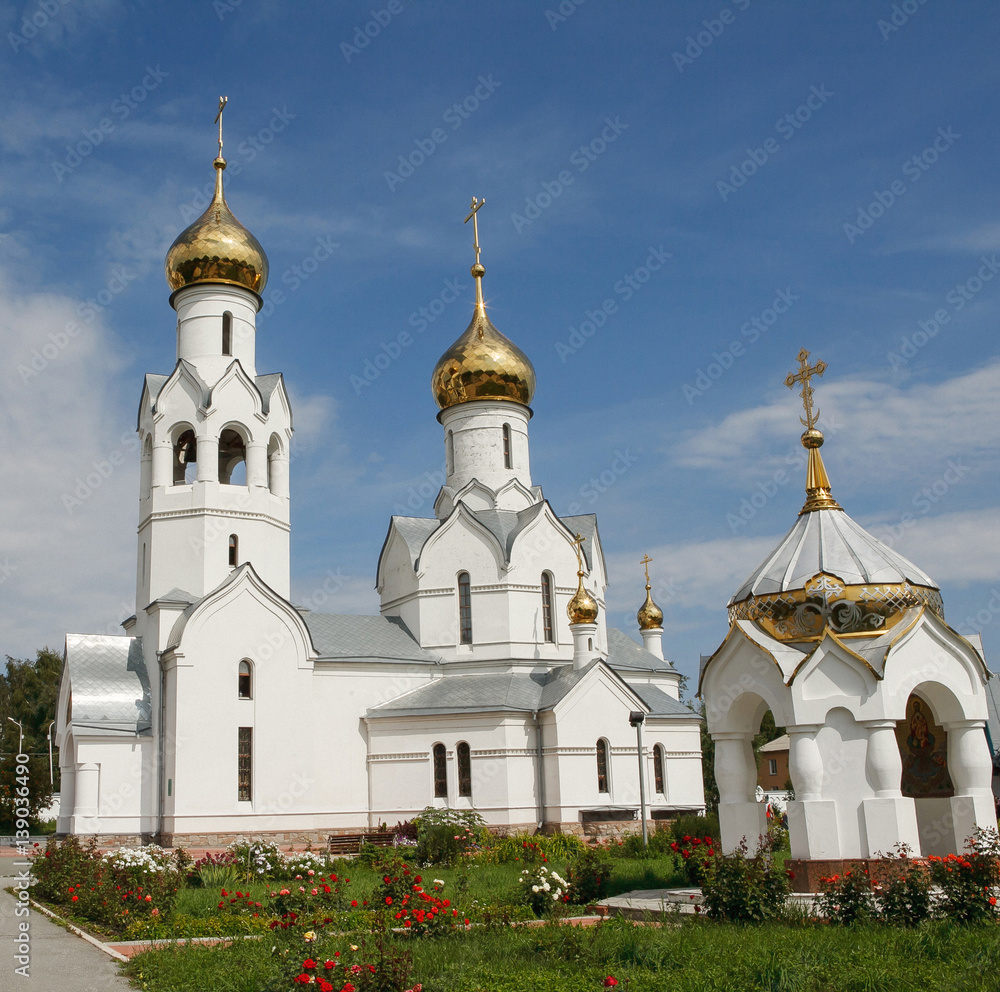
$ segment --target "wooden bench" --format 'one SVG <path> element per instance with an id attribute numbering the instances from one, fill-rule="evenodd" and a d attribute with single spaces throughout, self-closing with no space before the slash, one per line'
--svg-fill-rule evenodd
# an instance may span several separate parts
<path id="1" fill-rule="evenodd" d="M 366 843 L 381 847 L 393 847 L 394 834 L 389 832 L 366 832 L 360 833 L 333 835 L 328 836 L 328 854 L 356 854 L 360 851 L 362 844 Z"/>

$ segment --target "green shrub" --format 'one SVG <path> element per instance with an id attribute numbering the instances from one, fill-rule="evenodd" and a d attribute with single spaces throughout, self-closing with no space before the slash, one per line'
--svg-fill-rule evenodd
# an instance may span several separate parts
<path id="1" fill-rule="evenodd" d="M 677 818 L 671 822 L 668 829 L 672 836 L 673 841 L 680 843 L 695 837 L 703 838 L 710 837 L 717 842 L 720 836 L 718 815 L 714 813 L 706 815 L 688 814 Z"/>
<path id="2" fill-rule="evenodd" d="M 931 917 L 930 874 L 923 865 L 910 863 L 903 861 L 897 871 L 893 865 L 890 876 L 875 886 L 879 920 L 887 924 L 911 927 L 920 924 Z"/>
<path id="3" fill-rule="evenodd" d="M 820 914 L 832 923 L 846 925 L 869 922 L 877 917 L 878 910 L 867 869 L 856 869 L 820 879 L 821 891 L 817 904 Z"/>
<path id="4" fill-rule="evenodd" d="M 570 884 L 572 901 L 579 904 L 587 905 L 606 897 L 611 873 L 611 861 L 606 850 L 600 847 L 587 850 L 570 863 L 568 870 L 568 880 Z"/>
<path id="5" fill-rule="evenodd" d="M 790 886 L 789 874 L 777 866 L 769 851 L 764 846 L 753 856 L 748 855 L 745 841 L 730 856 L 715 852 L 705 868 L 702 889 L 707 916 L 716 920 L 746 923 L 759 923 L 783 916 L 785 902 Z"/>
<path id="6" fill-rule="evenodd" d="M 527 868 L 522 871 L 519 881 L 524 899 L 537 917 L 548 916 L 570 899 L 570 887 L 568 882 L 555 871 L 551 871 L 543 865 L 537 865 L 532 868 Z"/>
<path id="7" fill-rule="evenodd" d="M 415 820 L 418 828 L 417 845 L 414 854 L 415 860 L 422 864 L 452 864 L 463 854 L 479 849 L 481 842 L 486 839 L 485 823 L 480 815 L 470 810 L 465 811 L 427 807 Z"/>
<path id="8" fill-rule="evenodd" d="M 570 834 L 554 834 L 550 835 L 522 833 L 503 837 L 489 837 L 480 858 L 485 863 L 505 864 L 517 862 L 532 863 L 544 861 L 565 861 L 578 856 L 587 849 L 582 840 Z"/>
<path id="9" fill-rule="evenodd" d="M 932 880 L 941 890 L 939 910 L 950 919 L 960 923 L 976 922 L 996 918 L 1000 910 L 997 889 L 1000 884 L 1000 842 L 997 829 L 984 830 L 979 829 L 966 842 L 966 853 L 962 855 L 950 854 L 944 858 L 928 857 Z"/>

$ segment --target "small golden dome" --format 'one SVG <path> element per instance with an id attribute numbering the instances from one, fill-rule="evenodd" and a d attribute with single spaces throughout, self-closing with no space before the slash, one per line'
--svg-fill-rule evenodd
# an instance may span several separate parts
<path id="1" fill-rule="evenodd" d="M 567 613 L 571 624 L 586 623 L 590 624 L 596 622 L 598 614 L 598 604 L 584 587 L 583 582 L 583 571 L 578 571 L 578 589 L 567 605 Z"/>
<path id="2" fill-rule="evenodd" d="M 444 354 L 435 367 L 432 378 L 432 393 L 441 410 L 472 400 L 508 400 L 529 406 L 535 390 L 535 371 L 528 357 L 491 323 L 483 306 L 477 304 L 473 318 L 467 329 Z"/>
<path id="3" fill-rule="evenodd" d="M 165 275 L 170 288 L 175 291 L 190 285 L 204 283 L 221 283 L 241 286 L 261 295 L 268 277 L 268 260 L 260 243 L 233 215 L 224 198 L 222 174 L 226 166 L 226 160 L 218 156 L 213 163 L 216 169 L 216 184 L 214 198 L 205 213 L 181 233 L 170 247 L 165 260 Z"/>
<path id="4" fill-rule="evenodd" d="M 637 617 L 640 629 L 641 630 L 655 629 L 662 628 L 664 615 L 662 611 L 653 600 L 651 596 L 651 587 L 648 583 L 646 586 L 646 598 L 644 603 L 637 613 Z"/>

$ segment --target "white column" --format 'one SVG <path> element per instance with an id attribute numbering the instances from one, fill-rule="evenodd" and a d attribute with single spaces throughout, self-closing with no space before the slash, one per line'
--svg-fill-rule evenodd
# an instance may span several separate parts
<path id="1" fill-rule="evenodd" d="M 862 724 L 869 732 L 866 756 L 866 774 L 875 796 L 862 801 L 867 856 L 887 855 L 899 844 L 905 844 L 913 855 L 921 854 L 914 799 L 902 796 L 900 788 L 902 771 L 902 763 L 896 736 L 896 721 L 887 720 L 869 721 Z"/>
<path id="2" fill-rule="evenodd" d="M 598 623 L 578 623 L 570 625 L 574 645 L 573 666 L 574 670 L 581 669 L 599 655 L 597 647 L 597 639 Z"/>
<path id="3" fill-rule="evenodd" d="M 992 762 L 984 731 L 985 722 L 981 720 L 967 720 L 944 724 L 947 733 L 948 769 L 956 793 L 950 801 L 955 834 L 953 850 L 960 851 L 965 848 L 965 841 L 979 828 L 996 828 L 996 822 L 992 788 Z"/>
<path id="4" fill-rule="evenodd" d="M 252 440 L 247 448 L 246 480 L 248 486 L 267 487 L 267 452 L 266 445 Z"/>
<path id="5" fill-rule="evenodd" d="M 715 745 L 715 774 L 720 796 L 719 812 L 721 841 L 724 853 L 730 853 L 744 843 L 751 854 L 756 850 L 767 830 L 765 804 L 755 802 L 756 768 L 753 755 L 750 733 L 725 732 L 712 735 Z"/>
<path id="6" fill-rule="evenodd" d="M 787 808 L 792 858 L 815 859 L 838 858 L 842 856 L 837 818 L 837 802 L 822 799 L 824 765 L 817 738 L 820 727 L 816 725 L 801 725 L 787 728 L 790 740 L 789 767 L 796 798 Z"/>
<path id="7" fill-rule="evenodd" d="M 218 473 L 219 441 L 217 436 L 212 433 L 197 437 L 197 472 L 196 481 L 201 482 L 218 482 Z"/>
<path id="8" fill-rule="evenodd" d="M 284 498 L 289 497 L 289 460 L 284 454 L 276 454 L 270 458 L 270 488 L 273 495 Z"/>
<path id="9" fill-rule="evenodd" d="M 640 632 L 645 650 L 652 654 L 659 659 L 663 660 L 662 640 L 663 628 L 659 627 L 639 630 Z"/>
<path id="10" fill-rule="evenodd" d="M 97 833 L 99 825 L 99 782 L 100 764 L 92 762 L 84 762 L 76 764 L 75 786 L 76 802 L 72 828 L 74 833 Z"/>
<path id="11" fill-rule="evenodd" d="M 161 487 L 173 485 L 173 448 L 169 439 L 156 441 L 153 447 L 152 464 L 152 487 Z"/>

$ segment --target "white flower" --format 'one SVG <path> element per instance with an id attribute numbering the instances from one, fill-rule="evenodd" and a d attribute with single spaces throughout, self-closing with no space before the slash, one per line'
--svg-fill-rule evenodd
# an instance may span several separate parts
<path id="1" fill-rule="evenodd" d="M 550 891 L 551 886 L 550 885 L 547 881 L 542 883 L 542 887 L 546 892 Z"/>
<path id="2" fill-rule="evenodd" d="M 531 890 L 535 893 L 537 893 L 540 891 L 540 887 L 537 885 L 533 885 Z"/>

